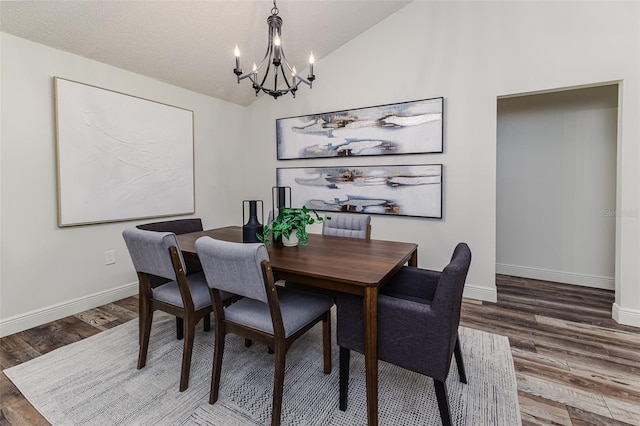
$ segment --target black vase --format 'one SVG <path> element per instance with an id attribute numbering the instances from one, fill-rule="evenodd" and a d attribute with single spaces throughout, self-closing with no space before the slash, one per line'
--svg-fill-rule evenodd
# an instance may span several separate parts
<path id="1" fill-rule="evenodd" d="M 272 206 L 273 220 L 279 215 L 280 210 L 284 207 L 291 207 L 291 187 L 285 186 L 276 186 L 272 188 Z M 282 236 L 278 236 L 277 238 L 273 238 L 274 245 L 278 246 L 282 246 Z"/>
<path id="2" fill-rule="evenodd" d="M 243 243 L 255 243 L 259 242 L 258 235 L 262 236 L 263 232 L 263 226 L 259 221 L 257 217 L 257 203 L 259 202 L 262 208 L 262 200 L 243 200 Z M 245 203 L 248 203 L 249 207 L 249 218 L 245 223 Z M 263 211 L 262 214 L 263 217 Z"/>

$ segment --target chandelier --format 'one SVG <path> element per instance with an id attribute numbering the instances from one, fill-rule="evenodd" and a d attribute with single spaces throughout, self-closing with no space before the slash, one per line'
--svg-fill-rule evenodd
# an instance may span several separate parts
<path id="1" fill-rule="evenodd" d="M 262 91 L 276 99 L 284 94 L 291 93 L 294 98 L 299 85 L 303 82 L 311 88 L 315 77 L 313 71 L 314 57 L 312 52 L 309 57 L 309 74 L 306 79 L 298 74 L 295 67 L 288 64 L 282 45 L 282 19 L 278 15 L 279 11 L 274 0 L 271 15 L 267 18 L 268 28 L 268 42 L 266 54 L 259 65 L 253 64 L 252 71 L 244 74 L 240 66 L 240 52 L 236 44 L 235 51 L 235 66 L 234 73 L 237 77 L 238 84 L 248 77 L 257 96 Z M 270 73 L 273 73 L 273 85 L 270 89 L 267 84 Z"/>

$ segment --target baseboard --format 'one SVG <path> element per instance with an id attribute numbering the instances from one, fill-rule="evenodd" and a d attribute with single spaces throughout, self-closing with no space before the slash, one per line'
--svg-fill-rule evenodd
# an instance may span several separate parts
<path id="1" fill-rule="evenodd" d="M 637 310 L 625 308 L 621 308 L 618 304 L 614 303 L 612 309 L 612 316 L 614 320 L 620 324 L 632 326 L 636 327 L 640 327 L 640 310 Z"/>
<path id="2" fill-rule="evenodd" d="M 614 278 L 569 272 L 550 270 L 546 269 L 522 266 L 512 265 L 496 263 L 496 273 L 500 274 L 541 280 L 555 282 L 578 285 L 595 288 L 610 290 L 615 290 L 615 282 Z"/>
<path id="3" fill-rule="evenodd" d="M 129 297 L 138 293 L 138 283 L 134 282 L 93 294 L 22 314 L 0 320 L 0 337 L 3 337 L 56 320 L 71 315 L 106 304 Z"/>
<path id="4" fill-rule="evenodd" d="M 466 283 L 464 289 L 463 297 L 466 298 L 475 299 L 485 301 L 493 302 L 493 303 L 497 302 L 497 290 L 495 286 L 492 288 L 483 287 Z"/>

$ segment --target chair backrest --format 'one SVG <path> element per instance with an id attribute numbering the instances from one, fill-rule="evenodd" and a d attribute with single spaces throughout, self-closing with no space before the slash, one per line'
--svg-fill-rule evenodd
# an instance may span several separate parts
<path id="1" fill-rule="evenodd" d="M 135 226 L 139 229 L 160 232 L 171 232 L 177 235 L 201 231 L 203 230 L 202 220 L 199 218 L 189 218 L 185 219 L 180 219 L 148 223 Z M 190 262 L 186 262 L 187 271 L 187 275 L 203 271 L 199 263 Z M 156 287 L 166 282 L 164 279 L 154 276 L 150 276 L 150 282 L 152 287 Z"/>
<path id="2" fill-rule="evenodd" d="M 203 231 L 203 226 L 200 218 L 189 218 L 187 219 L 181 219 L 156 222 L 138 225 L 136 228 L 150 231 L 165 232 L 172 232 L 177 235 L 194 232 Z"/>
<path id="3" fill-rule="evenodd" d="M 143 230 L 136 228 L 128 228 L 123 231 L 123 237 L 129 252 L 136 272 L 150 274 L 172 280 L 177 280 L 176 274 L 169 250 L 170 247 L 179 247 L 175 233 L 168 232 L 160 232 Z M 179 249 L 178 251 L 179 257 L 184 270 L 185 262 Z"/>
<path id="4" fill-rule="evenodd" d="M 466 243 L 459 243 L 454 250 L 451 261 L 442 271 L 434 297 L 432 307 L 440 312 L 444 315 L 450 317 L 450 322 L 456 329 L 459 324 L 461 306 L 464 288 L 471 261 L 471 251 Z"/>
<path id="5" fill-rule="evenodd" d="M 323 229 L 322 234 L 327 235 L 365 239 L 370 239 L 370 228 L 371 216 L 360 214 L 338 213 L 329 213 L 325 215 L 325 219 L 323 222 Z"/>
<path id="6" fill-rule="evenodd" d="M 200 259 L 209 287 L 214 288 L 263 302 L 268 303 L 266 288 L 261 263 L 269 258 L 266 247 L 260 243 L 239 243 L 217 240 L 210 237 L 201 237 L 195 243 L 196 250 Z"/>

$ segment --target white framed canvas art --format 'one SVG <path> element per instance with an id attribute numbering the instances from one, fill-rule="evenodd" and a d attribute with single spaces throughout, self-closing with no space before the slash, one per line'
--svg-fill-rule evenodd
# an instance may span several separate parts
<path id="1" fill-rule="evenodd" d="M 193 111 L 61 78 L 54 77 L 56 121 L 58 191 L 58 226 L 69 226 L 194 213 L 195 209 Z"/>

